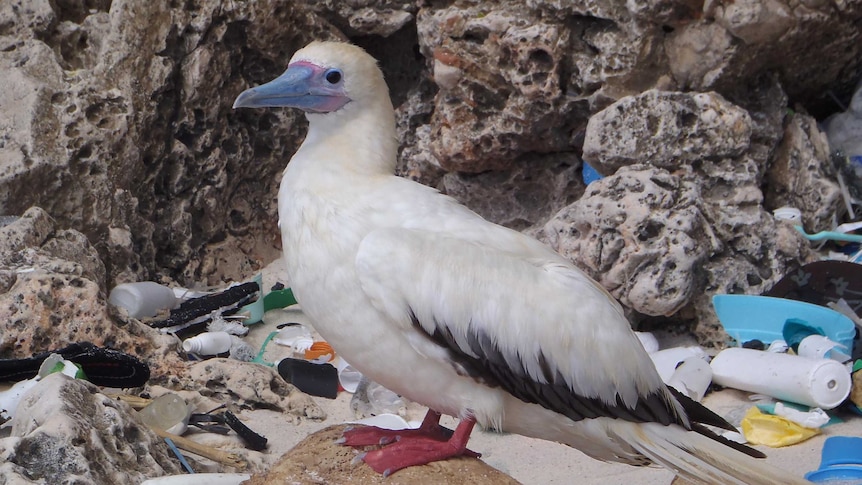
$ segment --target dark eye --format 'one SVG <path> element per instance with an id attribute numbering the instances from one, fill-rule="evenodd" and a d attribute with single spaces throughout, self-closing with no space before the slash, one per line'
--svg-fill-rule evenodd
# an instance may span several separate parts
<path id="1" fill-rule="evenodd" d="M 332 84 L 336 84 L 341 81 L 342 77 L 341 71 L 337 69 L 332 69 L 325 73 L 325 78 L 328 83 Z"/>

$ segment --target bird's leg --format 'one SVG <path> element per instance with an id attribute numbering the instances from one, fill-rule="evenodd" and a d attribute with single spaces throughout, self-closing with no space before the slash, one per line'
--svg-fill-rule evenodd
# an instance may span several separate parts
<path id="1" fill-rule="evenodd" d="M 395 442 L 380 449 L 367 452 L 359 456 L 372 468 L 385 476 L 407 467 L 421 465 L 454 457 L 463 456 L 477 457 L 481 455 L 466 448 L 471 432 L 476 422 L 474 417 L 469 416 L 461 420 L 449 438 L 440 440 L 444 433 L 438 423 L 440 415 L 429 410 L 419 429 L 411 430 L 416 433 L 398 435 Z M 423 433 L 423 427 L 427 425 L 436 427 L 435 431 Z"/>
<path id="2" fill-rule="evenodd" d="M 389 444 L 406 436 L 422 436 L 440 441 L 446 441 L 451 437 L 452 431 L 439 425 L 441 414 L 433 410 L 429 409 L 419 428 L 413 429 L 392 430 L 369 426 L 348 429 L 337 443 L 355 447 L 358 446 L 381 445 Z"/>

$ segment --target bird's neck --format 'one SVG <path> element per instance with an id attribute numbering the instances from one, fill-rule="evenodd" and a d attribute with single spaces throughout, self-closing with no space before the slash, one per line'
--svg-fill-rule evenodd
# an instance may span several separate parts
<path id="1" fill-rule="evenodd" d="M 309 130 L 305 140 L 291 163 L 295 163 L 299 157 L 306 163 L 314 164 L 316 170 L 342 174 L 346 177 L 390 175 L 395 171 L 398 145 L 395 128 L 394 114 L 390 105 L 372 109 L 355 109 L 323 115 L 309 115 Z"/>

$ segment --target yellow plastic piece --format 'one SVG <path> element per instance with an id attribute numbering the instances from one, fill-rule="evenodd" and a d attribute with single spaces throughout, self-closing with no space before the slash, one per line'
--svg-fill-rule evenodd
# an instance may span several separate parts
<path id="1" fill-rule="evenodd" d="M 819 429 L 806 428 L 781 416 L 766 414 L 762 413 L 757 407 L 752 407 L 746 414 L 741 423 L 744 436 L 749 443 L 757 445 L 764 445 L 776 448 L 795 444 L 806 440 L 819 433 Z"/>

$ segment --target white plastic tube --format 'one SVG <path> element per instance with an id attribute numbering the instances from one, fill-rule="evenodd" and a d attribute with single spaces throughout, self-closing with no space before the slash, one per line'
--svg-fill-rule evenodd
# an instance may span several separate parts
<path id="1" fill-rule="evenodd" d="M 851 387 L 851 376 L 846 367 L 837 361 L 829 359 L 813 359 L 787 354 L 779 354 L 744 348 L 728 348 L 719 353 L 711 362 L 713 373 L 713 382 L 719 385 L 771 396 L 783 400 L 830 410 L 842 403 L 848 397 Z"/>
<path id="2" fill-rule="evenodd" d="M 680 362 L 690 357 L 697 357 L 705 360 L 709 359 L 706 353 L 701 347 L 695 346 L 689 347 L 676 347 L 657 351 L 649 354 L 663 382 L 667 383 L 675 371 Z"/>
<path id="3" fill-rule="evenodd" d="M 226 332 L 205 332 L 183 341 L 182 346 L 184 351 L 201 355 L 216 355 L 230 351 L 232 343 L 231 335 Z"/>
<path id="4" fill-rule="evenodd" d="M 126 283 L 118 285 L 112 289 L 108 301 L 113 305 L 126 309 L 129 315 L 134 318 L 154 317 L 161 310 L 174 308 L 177 300 L 172 289 L 154 282 L 144 282 Z"/>

